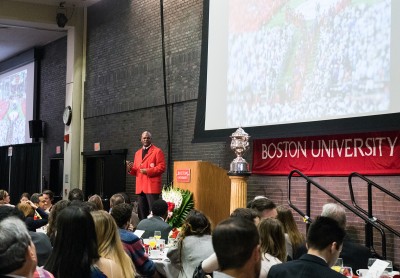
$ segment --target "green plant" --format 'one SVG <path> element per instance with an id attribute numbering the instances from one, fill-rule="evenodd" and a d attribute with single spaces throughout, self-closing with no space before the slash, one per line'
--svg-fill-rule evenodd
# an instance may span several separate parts
<path id="1" fill-rule="evenodd" d="M 193 195 L 189 190 L 185 190 L 178 188 L 173 188 L 172 186 L 162 190 L 162 198 L 167 202 L 169 210 L 169 217 L 167 221 L 169 225 L 175 228 L 181 227 L 189 212 L 194 208 L 194 204 Z"/>

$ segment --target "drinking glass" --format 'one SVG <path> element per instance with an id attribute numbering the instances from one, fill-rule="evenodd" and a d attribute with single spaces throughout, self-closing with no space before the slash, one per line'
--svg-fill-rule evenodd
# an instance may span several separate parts
<path id="1" fill-rule="evenodd" d="M 343 260 L 342 258 L 338 258 L 334 265 L 331 268 L 336 271 L 339 272 L 340 272 L 343 266 Z"/>
<path id="2" fill-rule="evenodd" d="M 157 242 L 155 238 L 154 237 L 150 237 L 149 240 L 148 245 L 149 243 L 150 248 L 153 249 L 156 247 Z"/>
<path id="3" fill-rule="evenodd" d="M 161 231 L 155 231 L 154 234 L 154 238 L 157 240 L 161 238 Z"/>

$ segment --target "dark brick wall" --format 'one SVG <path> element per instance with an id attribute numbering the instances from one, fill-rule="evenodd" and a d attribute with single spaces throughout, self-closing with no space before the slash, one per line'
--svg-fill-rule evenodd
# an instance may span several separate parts
<path id="1" fill-rule="evenodd" d="M 166 114 L 164 106 L 159 1 L 151 0 L 127 1 L 104 0 L 88 9 L 89 18 L 87 76 L 84 110 L 84 151 L 92 151 L 94 142 L 100 142 L 102 150 L 113 149 L 128 149 L 128 158 L 132 157 L 136 149 L 140 147 L 139 136 L 144 129 L 152 132 L 154 143 L 167 151 L 167 127 Z M 235 155 L 230 149 L 230 137 L 225 142 L 205 143 L 192 143 L 199 85 L 200 60 L 203 1 L 197 0 L 164 0 L 166 71 L 171 142 L 171 161 L 192 160 L 202 160 L 209 161 L 225 169 L 229 169 L 229 165 Z M 248 180 L 248 199 L 258 195 L 266 195 L 278 204 L 287 204 L 287 176 L 251 176 Z M 400 230 L 399 218 L 393 215 L 394 207 L 399 205 L 386 197 L 377 194 L 374 206 L 378 215 Z M 319 183 L 349 203 L 350 197 L 346 177 L 316 177 Z M 370 178 L 389 188 L 400 195 L 400 176 Z M 305 210 L 305 183 L 298 181 L 291 200 L 301 208 Z M 312 216 L 319 214 L 324 203 L 331 201 L 327 196 L 313 190 Z M 349 225 L 352 232 L 359 240 L 363 240 L 362 223 L 349 213 Z M 391 259 L 400 257 L 400 249 L 393 246 L 400 246 L 399 240 L 389 236 L 388 254 Z M 127 177 L 126 188 L 133 198 L 134 177 Z M 356 191 L 364 201 L 365 188 L 359 187 Z M 296 216 L 301 229 L 306 230 L 301 218 Z M 251 163 L 251 148 L 244 157 Z M 166 174 L 162 182 L 167 183 Z M 379 244 L 375 248 L 380 251 Z"/>
<path id="2" fill-rule="evenodd" d="M 66 84 L 66 66 L 67 44 L 67 36 L 47 45 L 43 49 L 43 59 L 41 60 L 40 81 L 40 119 L 45 122 L 45 136 L 43 140 L 43 175 L 49 183 L 50 169 L 50 157 L 54 156 L 56 152 L 56 146 L 60 146 L 63 148 L 64 125 L 62 119 L 63 110 L 65 106 Z"/>

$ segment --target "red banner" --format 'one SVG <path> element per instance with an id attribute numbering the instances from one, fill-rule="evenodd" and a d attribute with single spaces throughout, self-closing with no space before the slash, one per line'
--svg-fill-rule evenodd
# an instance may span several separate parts
<path id="1" fill-rule="evenodd" d="M 400 131 L 394 132 L 386 132 L 344 135 L 325 136 L 254 140 L 253 145 L 253 164 L 251 172 L 254 174 L 269 175 L 288 175 L 292 170 L 296 169 L 307 175 L 314 176 L 320 175 L 325 176 L 346 176 L 353 172 L 357 172 L 366 175 L 395 175 L 400 174 Z"/>

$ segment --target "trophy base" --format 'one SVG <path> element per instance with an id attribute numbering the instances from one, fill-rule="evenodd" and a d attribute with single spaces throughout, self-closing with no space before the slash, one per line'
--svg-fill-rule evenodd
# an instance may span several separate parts
<path id="1" fill-rule="evenodd" d="M 230 170 L 228 173 L 228 175 L 250 175 L 251 173 L 249 170 L 249 164 L 242 158 L 238 159 L 233 160 L 230 165 Z"/>

